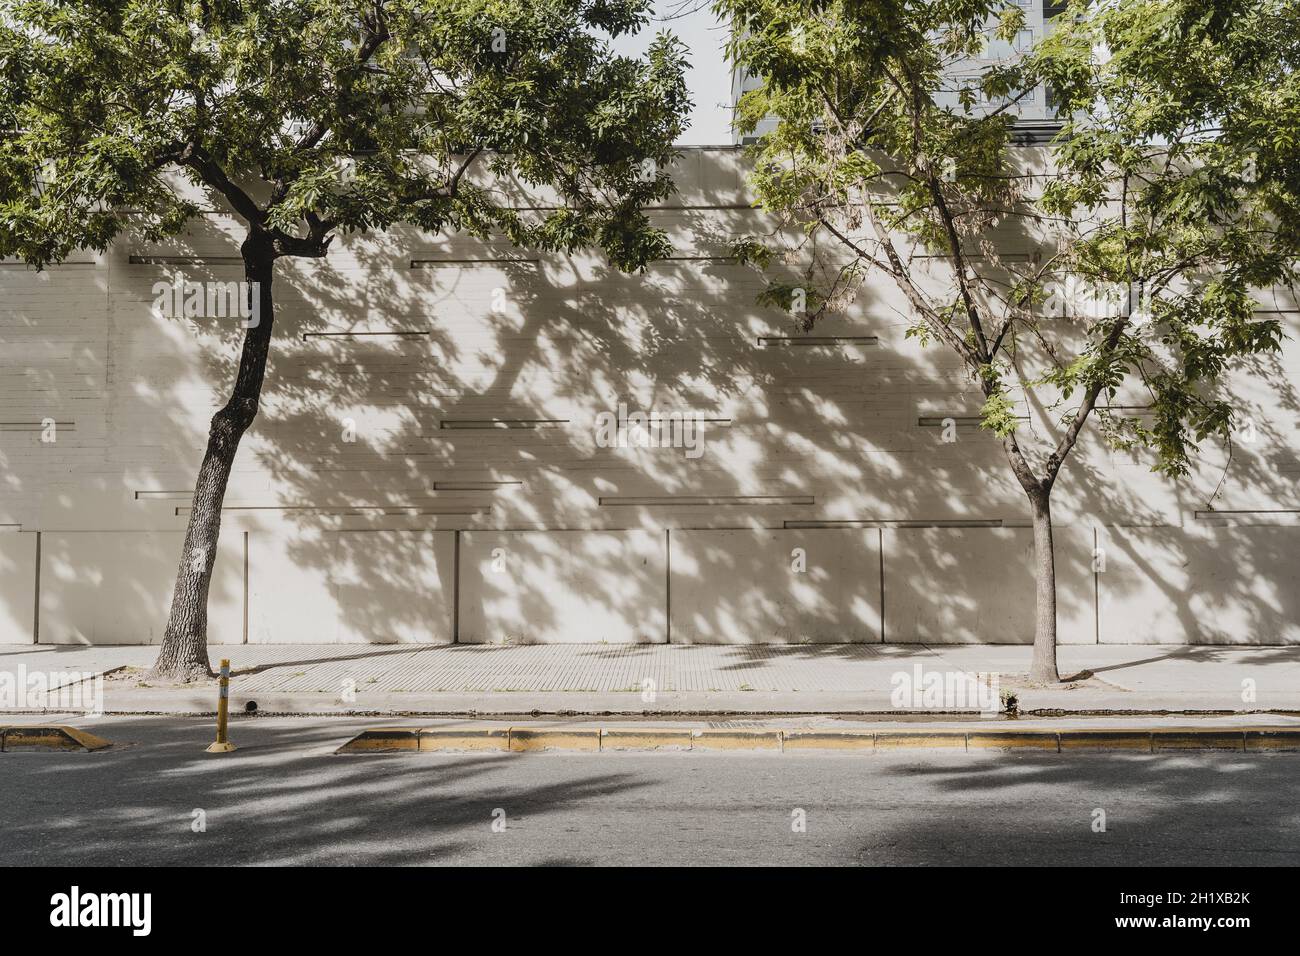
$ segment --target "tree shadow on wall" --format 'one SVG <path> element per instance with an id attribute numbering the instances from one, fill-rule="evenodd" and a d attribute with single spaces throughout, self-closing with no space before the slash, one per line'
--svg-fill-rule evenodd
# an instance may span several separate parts
<path id="1" fill-rule="evenodd" d="M 802 335 L 788 314 L 754 304 L 764 279 L 716 254 L 724 239 L 770 229 L 753 209 L 657 210 L 682 255 L 629 277 L 591 259 L 506 250 L 496 242 L 402 231 L 344 238 L 323 261 L 281 260 L 276 276 L 276 327 L 261 412 L 242 445 L 225 504 L 223 540 L 248 534 L 248 639 L 253 642 L 446 642 L 458 630 L 461 641 L 662 641 L 671 636 L 703 643 L 792 642 L 808 657 L 834 656 L 841 641 L 880 641 L 901 642 L 985 641 L 1026 644 L 1033 636 L 1028 511 L 993 435 L 964 426 L 951 444 L 919 419 L 977 414 L 983 399 L 949 352 L 905 339 L 911 320 L 889 289 L 868 286 L 850 311 Z M 224 400 L 238 353 L 238 323 L 146 319 L 149 289 L 170 267 L 128 263 L 126 246 L 115 250 L 109 320 L 128 331 L 108 357 L 110 463 L 91 496 L 101 507 L 122 510 L 124 525 L 181 531 L 210 416 Z M 1104 579 L 1117 607 L 1145 613 L 1148 576 L 1187 639 L 1210 640 L 1203 608 L 1233 607 L 1266 641 L 1279 620 L 1299 620 L 1292 584 L 1298 548 L 1288 535 L 1245 531 L 1213 541 L 1214 565 L 1235 572 L 1180 574 L 1188 545 L 1122 528 L 1112 532 L 1143 574 Z M 1091 439 L 1065 466 L 1057 495 L 1061 617 L 1087 641 L 1098 599 L 1091 522 L 1138 524 L 1168 521 L 1173 507 L 1208 492 L 1201 474 L 1168 492 L 1134 481 Z M 699 457 L 686 448 L 601 447 L 597 417 L 622 405 L 633 411 L 698 413 L 706 419 Z M 238 228 L 220 216 L 201 219 L 165 253 L 204 260 L 182 266 L 188 279 L 237 278 Z M 115 570 L 142 611 L 164 621 L 170 589 L 126 566 Z M 1248 488 L 1265 479 L 1258 459 L 1234 460 L 1233 480 Z M 889 522 L 1002 523 L 1003 528 L 907 528 Z M 1123 616 L 1108 620 L 1101 641 L 1123 641 L 1133 630 Z M 133 500 L 131 487 L 176 490 L 176 500 Z M 807 528 L 818 522 L 866 523 L 866 528 Z M 215 602 L 239 602 L 221 578 Z M 792 552 L 800 540 L 806 553 L 801 571 Z M 863 548 L 831 544 L 859 536 Z"/>

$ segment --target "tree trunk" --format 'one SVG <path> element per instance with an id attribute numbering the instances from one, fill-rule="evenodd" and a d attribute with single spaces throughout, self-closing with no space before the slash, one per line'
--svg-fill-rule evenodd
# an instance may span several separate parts
<path id="1" fill-rule="evenodd" d="M 1050 509 L 1050 489 L 1030 496 L 1033 509 L 1036 593 L 1035 635 L 1029 677 L 1034 683 L 1056 683 L 1060 680 L 1057 665 L 1057 636 L 1056 583 L 1052 525 Z"/>
<path id="2" fill-rule="evenodd" d="M 272 277 L 275 254 L 266 236 L 251 234 L 241 247 L 253 310 L 245 334 L 239 366 L 229 401 L 212 417 L 207 447 L 198 475 L 168 618 L 160 653 L 148 678 L 187 682 L 213 676 L 207 653 L 207 608 L 210 583 L 217 552 L 223 501 L 239 442 L 257 414 L 273 325 Z"/>

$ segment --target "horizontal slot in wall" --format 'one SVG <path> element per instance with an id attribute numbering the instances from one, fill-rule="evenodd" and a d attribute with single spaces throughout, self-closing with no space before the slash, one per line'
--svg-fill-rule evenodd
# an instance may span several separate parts
<path id="1" fill-rule="evenodd" d="M 780 347 L 823 347 L 843 345 L 858 346 L 875 346 L 879 344 L 879 338 L 875 336 L 813 336 L 792 335 L 788 336 L 758 336 L 756 341 L 759 346 L 767 348 Z"/>
<path id="2" fill-rule="evenodd" d="M 782 505 L 811 506 L 815 504 L 815 497 L 804 495 L 748 496 L 699 496 L 667 495 L 663 496 L 602 496 L 598 498 L 599 505 L 607 507 L 630 507 L 634 506 L 649 507 L 744 506 L 763 506 Z"/>
<path id="3" fill-rule="evenodd" d="M 0 432 L 41 432 L 51 426 L 40 421 L 9 421 L 0 423 Z M 50 424 L 57 430 L 75 431 L 76 423 L 72 421 L 55 421 Z"/>
<path id="4" fill-rule="evenodd" d="M 1193 512 L 1193 519 L 1199 522 L 1210 522 L 1230 524 L 1241 524 L 1264 523 L 1268 524 L 1287 523 L 1300 520 L 1300 509 L 1258 509 L 1256 510 L 1198 510 Z"/>
<path id="5" fill-rule="evenodd" d="M 864 519 L 789 519 L 784 522 L 784 527 L 790 529 L 877 528 L 995 528 L 1004 526 L 1004 519 L 965 519 L 955 518 L 933 519 Z"/>
<path id="6" fill-rule="evenodd" d="M 922 416 L 917 419 L 917 425 L 921 427 L 944 427 L 950 423 L 955 426 L 972 427 L 977 427 L 981 425 L 983 420 L 981 416 L 939 415 L 941 416 Z M 1029 422 L 1029 415 L 1018 415 L 1009 417 L 1019 422 Z"/>
<path id="7" fill-rule="evenodd" d="M 658 428 L 676 426 L 684 422 L 695 423 L 703 425 L 715 425 L 721 427 L 730 427 L 733 423 L 733 418 L 711 418 L 699 416 L 689 411 L 674 413 L 659 413 L 646 419 L 643 427 Z M 634 427 L 640 423 L 635 423 L 631 420 L 633 414 L 649 414 L 633 410 L 625 417 L 621 419 L 615 418 L 611 423 L 626 428 Z M 607 412 L 598 414 L 611 414 Z"/>
<path id="8" fill-rule="evenodd" d="M 411 270 L 430 270 L 444 268 L 518 268 L 532 270 L 540 269 L 540 260 L 535 258 L 499 258 L 477 259 L 472 258 L 458 259 L 448 258 L 444 259 L 412 258 L 409 263 Z"/>
<path id="9" fill-rule="evenodd" d="M 697 256 L 669 256 L 656 259 L 651 261 L 650 265 L 657 265 L 691 263 L 700 263 L 734 265 L 741 265 L 737 257 L 729 255 L 701 255 Z"/>
<path id="10" fill-rule="evenodd" d="M 424 504 L 403 505 L 360 505 L 312 506 L 246 505 L 223 505 L 222 512 L 265 512 L 329 516 L 353 516 L 418 515 L 441 516 L 469 516 L 490 514 L 491 510 L 489 506 L 474 507 L 460 506 L 451 506 L 440 508 Z M 192 506 L 174 508 L 175 516 L 185 516 L 192 512 Z"/>
<path id="11" fill-rule="evenodd" d="M 481 481 L 467 480 L 463 481 L 451 480 L 440 480 L 433 483 L 434 491 L 470 491 L 493 492 L 506 491 L 523 488 L 525 483 L 521 480 L 493 480 Z"/>
<path id="12" fill-rule="evenodd" d="M 981 253 L 974 253 L 966 252 L 963 257 L 969 262 L 987 263 L 992 262 L 1012 262 L 1021 263 L 1038 261 L 1037 255 L 1028 253 L 1000 253 L 994 256 Z M 947 263 L 952 260 L 950 256 L 918 253 L 910 257 L 919 260 L 927 260 Z"/>
<path id="13" fill-rule="evenodd" d="M 301 341 L 306 342 L 312 340 L 397 339 L 414 339 L 430 336 L 429 330 L 354 330 L 352 331 L 324 332 L 305 332 L 301 334 Z"/>
<path id="14" fill-rule="evenodd" d="M 93 261 L 79 261 L 66 261 L 54 263 L 48 263 L 41 267 L 41 271 L 47 270 L 95 268 L 99 263 Z M 0 261 L 0 269 L 29 269 L 33 271 L 37 271 L 36 267 L 21 261 Z"/>
<path id="15" fill-rule="evenodd" d="M 241 256 L 229 256 L 211 255 L 195 256 L 173 255 L 143 255 L 131 254 L 128 262 L 133 265 L 235 265 L 242 266 L 244 262 Z"/>
<path id="16" fill-rule="evenodd" d="M 453 419 L 439 421 L 439 428 L 445 430 L 482 430 L 505 429 L 532 429 L 561 428 L 571 423 L 568 419 Z"/>

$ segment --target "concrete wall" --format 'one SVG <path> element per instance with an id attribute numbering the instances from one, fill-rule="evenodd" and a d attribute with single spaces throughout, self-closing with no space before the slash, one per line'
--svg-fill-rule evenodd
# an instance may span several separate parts
<path id="1" fill-rule="evenodd" d="M 1157 528 L 1099 528 L 1098 544 L 1104 557 L 1104 571 L 1098 572 L 1098 628 L 1103 643 L 1300 644 L 1300 533 L 1293 527 L 1215 527 L 1191 529 Z"/>
<path id="2" fill-rule="evenodd" d="M 620 532 L 510 532 L 466 531 L 461 533 L 459 641 L 467 643 L 666 643 L 665 535 L 640 530 Z"/>
<path id="3" fill-rule="evenodd" d="M 9 643 L 30 643 L 36 639 L 35 626 L 37 599 L 37 534 L 28 532 L 13 534 L 0 534 L 0 640 Z"/>
<path id="4" fill-rule="evenodd" d="M 450 643 L 454 636 L 453 600 L 455 567 L 454 532 L 367 530 L 297 534 L 292 537 L 257 531 L 248 534 L 248 641 L 252 643 Z"/>
<path id="5" fill-rule="evenodd" d="M 210 636 L 219 643 L 781 643 L 1030 643 L 1033 631 L 1032 541 L 1027 528 L 855 528 L 541 532 L 361 530 L 277 534 L 260 530 L 222 535 L 209 609 Z M 1130 528 L 1065 526 L 1056 533 L 1060 641 L 1065 644 L 1120 643 L 1300 644 L 1300 536 L 1293 527 Z M 5 644 L 32 642 L 36 595 L 40 593 L 40 643 L 158 643 L 183 536 L 178 532 L 48 532 L 36 533 L 0 536 Z"/>
<path id="6" fill-rule="evenodd" d="M 40 542 L 40 642 L 54 644 L 147 644 L 161 641 L 183 543 L 183 532 L 44 532 Z M 243 570 L 242 535 L 225 534 L 219 542 L 208 606 L 209 638 L 214 642 L 239 643 L 243 636 Z"/>
<path id="7" fill-rule="evenodd" d="M 895 643 L 975 643 L 992 640 L 1004 643 L 1032 643 L 1035 624 L 1035 585 L 1032 531 L 1027 528 L 909 528 L 884 531 L 887 641 Z M 1092 535 L 1080 527 L 1056 528 L 1054 547 L 1057 575 L 1058 643 L 1095 643 L 1094 584 L 1091 567 Z"/>
<path id="8" fill-rule="evenodd" d="M 690 149 L 675 172 L 681 192 L 649 215 L 671 235 L 677 258 L 625 277 L 593 257 L 529 253 L 513 263 L 500 243 L 406 231 L 340 238 L 324 261 L 282 261 L 276 269 L 276 330 L 261 413 L 241 446 L 228 491 L 211 617 L 214 639 L 262 642 L 628 641 L 763 642 L 1026 641 L 1031 629 L 1027 505 L 993 435 L 965 424 L 949 442 L 931 419 L 977 415 L 983 399 L 950 353 L 907 337 L 908 305 L 893 287 L 873 282 L 846 313 L 819 323 L 811 346 L 784 312 L 754 304 L 763 277 L 720 258 L 731 238 L 773 228 L 748 202 L 738 151 Z M 238 280 L 239 220 L 213 209 L 164 245 L 129 238 L 41 273 L 0 262 L 0 642 L 156 640 L 162 626 L 209 418 L 225 399 L 242 330 L 229 318 L 166 318 L 153 312 L 155 282 Z M 1111 452 L 1089 431 L 1059 479 L 1054 499 L 1063 641 L 1293 642 L 1300 438 L 1296 302 L 1269 294 L 1290 335 L 1285 354 L 1229 382 L 1240 411 L 1254 421 L 1255 441 L 1241 436 L 1216 503 L 1218 525 L 1200 517 L 1224 473 L 1223 451 L 1206 445 L 1191 476 L 1175 484 L 1152 475 L 1147 461 Z M 598 422 L 624 402 L 631 410 L 697 413 L 707 419 L 698 448 L 602 446 Z M 1025 442 L 1055 435 L 1059 414 L 1037 393 L 1024 402 Z M 1110 556 L 1105 572 L 1091 571 L 1094 538 Z M 805 549 L 807 570 L 792 569 L 793 549 Z M 504 572 L 490 568 L 496 548 L 508 553 Z"/>
<path id="9" fill-rule="evenodd" d="M 881 641 L 881 577 L 879 531 L 872 529 L 827 529 L 823 530 L 684 530 L 671 533 L 671 572 L 672 639 L 674 643 L 872 643 Z"/>

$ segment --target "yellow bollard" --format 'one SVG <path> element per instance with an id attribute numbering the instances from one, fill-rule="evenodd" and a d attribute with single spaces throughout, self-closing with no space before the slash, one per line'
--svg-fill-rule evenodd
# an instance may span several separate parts
<path id="1" fill-rule="evenodd" d="M 236 746 L 228 740 L 227 734 L 229 699 L 229 686 L 230 664 L 229 659 L 222 659 L 220 664 L 219 697 L 217 716 L 217 740 L 205 750 L 209 753 L 227 753 L 236 750 Z"/>

